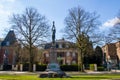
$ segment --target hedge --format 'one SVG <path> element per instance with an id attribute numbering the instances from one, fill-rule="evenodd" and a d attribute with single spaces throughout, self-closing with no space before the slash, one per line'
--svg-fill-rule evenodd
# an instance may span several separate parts
<path id="1" fill-rule="evenodd" d="M 78 65 L 60 65 L 60 68 L 62 71 L 78 71 L 79 70 L 80 71 L 80 66 L 78 67 Z M 40 64 L 36 64 L 36 71 L 45 71 L 47 67 L 47 65 L 40 65 Z M 28 71 L 29 70 L 29 64 L 27 63 L 26 64 L 23 64 L 23 71 Z M 7 66 L 5 65 L 3 66 L 3 70 L 12 70 L 12 66 L 11 65 L 7 65 Z M 97 67 L 97 71 L 104 71 L 105 69 L 103 66 L 99 66 Z M 94 70 L 94 64 L 90 64 L 89 68 L 90 67 L 90 70 Z M 19 68 L 20 68 L 20 66 L 18 67 L 18 70 L 20 70 Z M 79 69 L 78 69 L 79 68 Z"/>
<path id="2" fill-rule="evenodd" d="M 78 71 L 78 65 L 61 65 L 60 68 L 62 71 Z M 37 64 L 36 67 L 36 71 L 45 71 L 47 67 L 47 65 L 41 65 Z M 29 64 L 23 64 L 23 71 L 28 71 L 29 69 Z M 80 67 L 79 65 L 79 69 L 80 71 Z"/>
<path id="3" fill-rule="evenodd" d="M 106 69 L 102 66 L 96 68 L 98 69 L 96 70 L 100 71 L 104 71 Z"/>
<path id="4" fill-rule="evenodd" d="M 62 71 L 76 71 L 80 70 L 80 65 L 78 68 L 78 65 L 61 65 L 60 67 Z"/>
<path id="5" fill-rule="evenodd" d="M 36 71 L 45 71 L 47 67 L 47 65 L 36 65 Z"/>
<path id="6" fill-rule="evenodd" d="M 95 70 L 94 64 L 90 64 L 90 70 L 94 70 L 93 71 Z"/>

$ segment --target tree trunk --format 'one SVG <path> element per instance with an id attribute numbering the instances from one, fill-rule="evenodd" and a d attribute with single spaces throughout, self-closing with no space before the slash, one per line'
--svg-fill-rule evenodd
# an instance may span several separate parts
<path id="1" fill-rule="evenodd" d="M 32 72 L 33 72 L 33 58 L 30 56 L 29 68 L 29 71 Z"/>
<path id="2" fill-rule="evenodd" d="M 83 53 L 81 53 L 80 57 L 81 55 L 80 59 L 81 57 L 81 62 L 80 66 L 81 68 L 81 72 L 84 72 L 83 63 Z"/>
<path id="3" fill-rule="evenodd" d="M 81 53 L 78 53 L 78 71 L 84 72 L 83 63 L 83 57 L 82 50 L 78 51 Z M 80 66 L 80 71 L 79 69 Z"/>
<path id="4" fill-rule="evenodd" d="M 29 67 L 29 71 L 32 72 L 33 72 L 33 58 L 34 60 L 32 50 L 32 46 L 30 44 L 30 49 L 29 50 L 30 56 Z"/>

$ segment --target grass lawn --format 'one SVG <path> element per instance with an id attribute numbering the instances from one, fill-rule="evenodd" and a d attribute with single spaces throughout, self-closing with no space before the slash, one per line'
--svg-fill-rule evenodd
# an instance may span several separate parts
<path id="1" fill-rule="evenodd" d="M 76 76 L 72 76 L 72 78 L 38 78 L 39 75 L 35 74 L 37 75 L 20 75 L 16 74 L 18 75 L 13 74 L 15 75 L 5 74 L 1 74 L 0 76 L 0 80 L 106 80 L 110 79 L 117 80 L 115 79 L 120 80 L 120 74 L 96 74 L 92 75 L 94 74 L 90 75 L 84 75 L 86 74 L 82 75 L 84 74 Z"/>

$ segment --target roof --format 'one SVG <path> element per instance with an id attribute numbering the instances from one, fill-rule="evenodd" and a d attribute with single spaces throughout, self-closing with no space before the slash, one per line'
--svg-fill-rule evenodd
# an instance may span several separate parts
<path id="1" fill-rule="evenodd" d="M 75 44 L 73 42 L 67 41 L 63 38 L 63 39 L 56 40 L 55 42 L 56 48 L 58 48 L 58 44 Z M 51 48 L 52 44 L 52 42 L 48 43 L 46 43 L 44 48 L 47 49 Z"/>
<path id="2" fill-rule="evenodd" d="M 67 41 L 63 38 L 55 41 L 57 42 L 55 43 L 72 43 L 68 41 Z"/>
<path id="3" fill-rule="evenodd" d="M 16 38 L 15 34 L 13 30 L 10 30 L 5 38 L 2 43 L 2 46 L 7 46 L 7 42 L 10 46 L 11 45 L 13 44 L 17 41 Z"/>

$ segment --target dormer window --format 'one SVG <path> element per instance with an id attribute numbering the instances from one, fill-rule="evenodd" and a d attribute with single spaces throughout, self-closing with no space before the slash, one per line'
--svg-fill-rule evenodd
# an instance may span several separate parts
<path id="1" fill-rule="evenodd" d="M 6 44 L 8 47 L 10 45 L 9 41 L 7 41 Z"/>
<path id="2" fill-rule="evenodd" d="M 62 48 L 62 44 L 59 44 L 59 48 Z"/>

